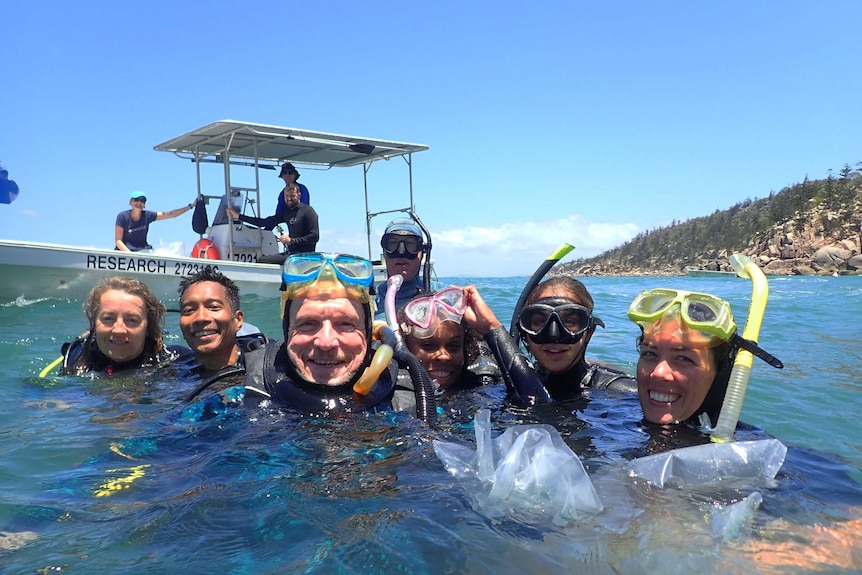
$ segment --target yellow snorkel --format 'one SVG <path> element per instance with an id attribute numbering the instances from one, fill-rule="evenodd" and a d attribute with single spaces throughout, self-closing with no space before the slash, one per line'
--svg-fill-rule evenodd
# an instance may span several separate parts
<path id="1" fill-rule="evenodd" d="M 52 362 L 43 369 L 39 374 L 38 378 L 44 378 L 54 369 L 63 362 L 65 356 L 60 356 Z"/>
<path id="2" fill-rule="evenodd" d="M 394 353 L 393 346 L 385 342 L 376 350 L 371 363 L 364 371 L 359 380 L 354 384 L 353 389 L 356 393 L 365 396 L 371 392 L 378 381 L 380 376 L 388 366 L 393 357 Z M 384 340 L 383 328 L 387 327 L 385 322 L 381 321 L 374 322 L 372 333 L 374 339 Z"/>
<path id="3" fill-rule="evenodd" d="M 372 338 L 385 341 L 376 351 L 371 364 L 365 371 L 358 381 L 354 385 L 353 390 L 360 395 L 368 395 L 373 388 L 382 372 L 388 366 L 394 355 L 394 349 L 398 343 L 399 334 L 395 312 L 395 296 L 403 281 L 403 276 L 397 274 L 387 279 L 388 289 L 384 303 L 387 322 L 377 321 L 373 323 Z"/>
<path id="4" fill-rule="evenodd" d="M 734 440 L 734 432 L 738 423 L 751 371 L 754 355 L 749 351 L 740 347 L 734 362 L 725 396 L 716 426 L 710 437 L 713 442 L 728 442 Z M 742 336 L 745 339 L 757 342 L 768 296 L 768 283 L 762 271 L 749 257 L 742 254 L 733 254 L 729 261 L 739 277 L 748 277 L 752 282 L 752 295 L 745 327 Z"/>

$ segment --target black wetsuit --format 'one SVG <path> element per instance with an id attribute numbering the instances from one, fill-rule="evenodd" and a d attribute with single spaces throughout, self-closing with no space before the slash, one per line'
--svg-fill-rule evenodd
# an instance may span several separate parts
<path id="1" fill-rule="evenodd" d="M 266 229 L 271 230 L 280 223 L 287 223 L 291 242 L 288 247 L 291 254 L 309 252 L 314 252 L 319 238 L 319 230 L 318 215 L 312 206 L 301 203 L 294 207 L 265 218 L 259 218 L 243 215 L 238 216 L 240 221 Z"/>
<path id="2" fill-rule="evenodd" d="M 61 351 L 63 362 L 59 372 L 64 375 L 81 375 L 85 373 L 94 372 L 112 373 L 145 367 L 163 365 L 192 352 L 186 346 L 170 345 L 153 354 L 148 353 L 147 349 L 155 345 L 149 337 L 144 352 L 130 361 L 118 363 L 101 353 L 89 332 L 85 332 L 73 341 L 62 344 Z M 83 357 L 86 357 L 86 364 L 79 364 Z"/>
<path id="3" fill-rule="evenodd" d="M 562 374 L 539 374 L 509 333 L 501 326 L 490 331 L 485 335 L 485 339 L 498 362 L 508 393 L 519 402 L 529 404 L 562 401 L 580 396 L 583 389 L 587 387 L 601 388 L 629 392 L 637 392 L 636 380 L 619 371 L 595 365 L 591 366 L 582 360 L 578 365 Z"/>
<path id="4" fill-rule="evenodd" d="M 273 403 L 311 413 L 342 413 L 366 411 L 412 411 L 419 418 L 432 425 L 436 420 L 436 407 L 433 396 L 433 387 L 430 377 L 415 357 L 407 351 L 395 351 L 395 357 L 380 375 L 375 385 L 366 396 L 353 392 L 353 385 L 358 376 L 349 382 L 338 386 L 325 386 L 309 382 L 303 379 L 289 360 L 284 340 L 268 343 L 265 347 L 246 355 L 246 394 L 270 399 Z"/>

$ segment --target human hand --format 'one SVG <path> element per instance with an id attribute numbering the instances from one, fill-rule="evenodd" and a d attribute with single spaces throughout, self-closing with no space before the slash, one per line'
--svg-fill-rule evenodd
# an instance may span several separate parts
<path id="1" fill-rule="evenodd" d="M 502 325 L 480 294 L 475 285 L 471 285 L 463 288 L 466 299 L 467 305 L 463 318 L 467 325 L 483 336 L 493 329 Z"/>
<path id="2" fill-rule="evenodd" d="M 226 212 L 230 217 L 234 219 L 238 219 L 239 218 L 239 214 L 234 210 L 229 208 L 226 208 Z"/>
<path id="3" fill-rule="evenodd" d="M 289 235 L 285 234 L 284 234 L 279 237 L 279 240 L 285 245 L 290 245 L 291 239 Z"/>

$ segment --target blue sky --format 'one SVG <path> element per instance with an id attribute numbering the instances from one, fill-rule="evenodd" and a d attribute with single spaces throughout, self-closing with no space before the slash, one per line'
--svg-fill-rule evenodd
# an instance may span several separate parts
<path id="1" fill-rule="evenodd" d="M 862 3 L 856 1 L 598 2 L 244 2 L 32 2 L 7 2 L 3 9 L 0 158 L 22 190 L 14 204 L 0 206 L 0 238 L 112 247 L 114 219 L 134 189 L 147 193 L 150 209 L 168 211 L 195 199 L 194 165 L 153 149 L 156 144 L 217 120 L 230 119 L 429 145 L 431 149 L 414 156 L 414 191 L 418 213 L 432 233 L 439 276 L 526 276 L 562 241 L 577 246 L 568 258 L 593 256 L 653 227 L 706 214 L 784 187 L 861 161 L 862 77 L 860 73 Z M 366 254 L 361 168 L 328 171 L 300 170 L 321 218 L 321 250 Z M 406 167 L 390 161 L 369 172 L 373 210 L 405 206 Z M 189 215 L 151 225 L 150 243 L 183 242 L 188 252 L 196 240 Z M 262 204 L 271 213 L 282 182 L 264 171 Z M 374 219 L 375 243 L 387 221 Z"/>

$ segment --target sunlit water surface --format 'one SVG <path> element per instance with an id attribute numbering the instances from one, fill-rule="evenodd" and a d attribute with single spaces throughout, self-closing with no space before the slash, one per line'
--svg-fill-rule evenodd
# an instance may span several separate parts
<path id="1" fill-rule="evenodd" d="M 772 572 L 770 564 L 799 563 L 783 572 L 816 572 L 818 553 L 837 539 L 819 540 L 815 524 L 840 529 L 862 518 L 862 366 L 862 278 L 770 278 L 770 297 L 759 343 L 786 363 L 781 372 L 756 361 L 741 419 L 787 444 L 788 457 L 775 483 L 709 492 L 657 489 L 627 477 L 626 460 L 693 439 L 645 432 L 636 397 L 594 391 L 581 401 L 527 410 L 510 406 L 496 385 L 441 401 L 441 424 L 433 431 L 406 414 L 363 415 L 325 419 L 303 417 L 273 409 L 239 410 L 203 424 L 180 424 L 181 397 L 194 385 L 168 371 L 106 381 L 36 376 L 85 325 L 80 303 L 57 300 L 0 302 L 0 356 L 6 366 L 0 410 L 0 528 L 0 545 L 18 549 L 0 552 L 0 573 L 125 573 L 611 573 Z M 488 486 L 453 479 L 434 453 L 433 439 L 473 444 L 473 416 L 478 407 L 490 408 L 496 433 L 515 423 L 552 423 L 583 461 L 606 509 L 560 526 L 551 521 L 552 511 L 540 507 L 494 517 L 476 503 Z M 627 306 L 640 290 L 659 286 L 711 292 L 729 299 L 741 326 L 747 312 L 750 283 L 734 278 L 586 278 L 606 327 L 593 337 L 588 356 L 633 372 L 637 328 L 624 317 Z M 716 535 L 709 523 L 710 509 L 737 501 L 755 489 L 765 498 L 754 518 L 730 537 Z M 476 283 L 506 326 L 525 278 L 458 278 L 444 283 Z M 253 297 L 243 302 L 246 319 L 278 338 L 280 327 L 276 300 Z M 828 563 L 827 572 L 858 572 L 862 567 L 858 537 L 842 550 L 843 561 Z M 168 314 L 168 340 L 181 344 L 176 314 Z"/>

